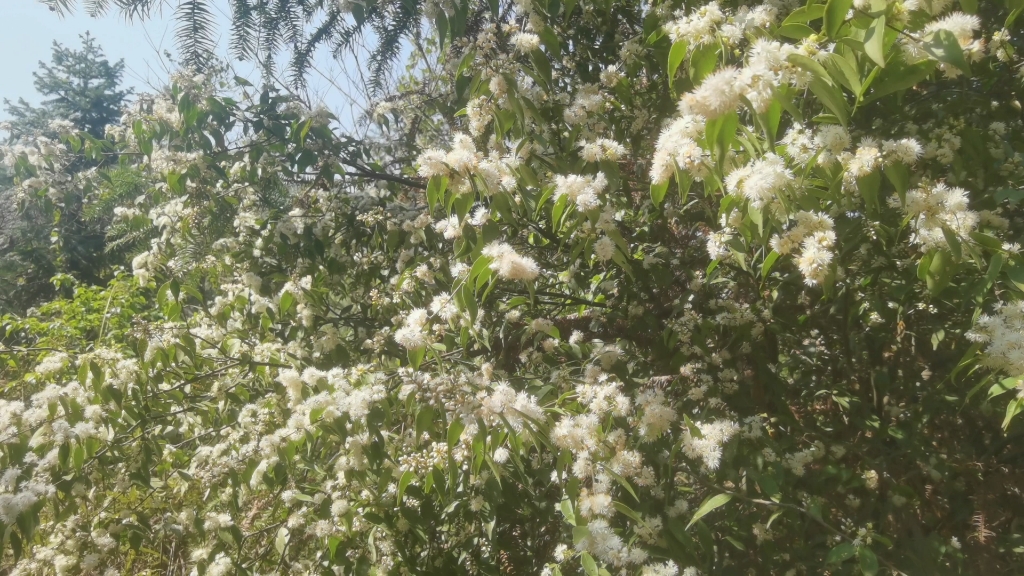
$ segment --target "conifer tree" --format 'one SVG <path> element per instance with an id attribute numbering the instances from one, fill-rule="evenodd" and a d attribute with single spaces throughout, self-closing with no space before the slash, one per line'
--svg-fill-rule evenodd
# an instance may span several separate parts
<path id="1" fill-rule="evenodd" d="M 6 112 L 11 116 L 11 137 L 16 138 L 33 132 L 54 136 L 50 124 L 55 120 L 68 120 L 79 130 L 85 131 L 96 137 L 102 137 L 106 126 L 120 119 L 121 108 L 131 91 L 119 89 L 124 71 L 124 60 L 111 63 L 93 37 L 87 32 L 81 36 L 82 46 L 79 50 L 63 46 L 55 41 L 52 50 L 51 64 L 40 61 L 38 71 L 33 74 L 35 87 L 38 93 L 46 98 L 40 106 L 33 106 L 20 97 L 17 104 L 5 99 Z"/>
<path id="2" fill-rule="evenodd" d="M 100 283 L 103 267 L 104 229 L 84 216 L 81 196 L 73 193 L 64 199 L 59 220 L 31 203 L 18 210 L 14 190 L 5 185 L 5 177 L 0 183 L 0 208 L 6 212 L 0 223 L 0 311 L 24 310 L 53 296 L 55 290 L 50 280 L 57 272 L 64 272 L 91 283 Z M 16 103 L 5 99 L 6 110 L 11 120 L 5 125 L 12 145 L 26 138 L 43 137 L 55 141 L 63 123 L 63 131 L 81 131 L 102 139 L 106 126 L 119 122 L 122 107 L 131 91 L 120 87 L 124 70 L 124 61 L 110 62 L 93 36 L 87 32 L 81 36 L 82 48 L 76 49 L 53 42 L 51 63 L 40 62 L 38 71 L 34 73 L 36 91 L 45 99 L 36 107 L 20 97 Z M 55 245 L 50 238 L 55 227 L 60 229 L 61 244 Z M 77 171 L 91 167 L 90 162 L 82 160 L 71 169 Z"/>

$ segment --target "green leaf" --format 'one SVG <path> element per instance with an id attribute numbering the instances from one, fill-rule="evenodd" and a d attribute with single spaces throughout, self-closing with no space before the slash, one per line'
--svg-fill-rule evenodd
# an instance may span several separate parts
<path id="1" fill-rule="evenodd" d="M 862 546 L 859 550 L 858 554 L 861 571 L 864 576 L 874 576 L 877 574 L 879 567 L 877 556 L 866 546 Z"/>
<path id="2" fill-rule="evenodd" d="M 881 210 L 879 194 L 881 179 L 881 173 L 877 170 L 857 179 L 858 190 L 864 201 L 869 214 L 875 215 Z"/>
<path id="3" fill-rule="evenodd" d="M 688 529 L 699 520 L 715 509 L 722 506 L 730 501 L 734 495 L 722 493 L 705 499 L 693 516 L 686 527 Z"/>
<path id="4" fill-rule="evenodd" d="M 563 7 L 563 15 L 567 23 L 569 21 L 574 9 L 577 4 L 577 0 L 566 0 Z"/>
<path id="5" fill-rule="evenodd" d="M 1014 417 L 1024 409 L 1024 398 L 1014 397 L 1007 406 L 1005 417 L 1002 425 L 1003 431 L 1007 430 Z"/>
<path id="6" fill-rule="evenodd" d="M 585 572 L 589 576 L 598 576 L 599 574 L 597 566 L 595 561 L 588 552 L 581 552 L 581 563 Z"/>
<path id="7" fill-rule="evenodd" d="M 619 474 L 609 468 L 610 467 L 605 466 L 604 471 L 610 475 L 614 479 L 638 502 L 641 502 L 634 490 L 628 481 L 628 480 L 623 477 Z"/>
<path id="8" fill-rule="evenodd" d="M 540 38 L 542 43 L 549 51 L 553 59 L 557 61 L 561 58 L 561 44 L 555 31 L 550 26 L 546 26 L 537 32 Z"/>
<path id="9" fill-rule="evenodd" d="M 978 7 L 978 0 L 959 0 L 959 3 L 962 9 L 969 14 L 973 14 L 977 13 Z"/>
<path id="10" fill-rule="evenodd" d="M 287 314 L 295 300 L 294 295 L 290 292 L 285 292 L 281 294 L 279 305 L 279 311 L 281 315 Z"/>
<path id="11" fill-rule="evenodd" d="M 718 118 L 709 124 L 715 124 L 714 150 L 719 158 L 724 158 L 731 148 L 733 142 L 736 138 L 736 132 L 739 125 L 739 118 L 737 112 L 731 112 Z"/>
<path id="12" fill-rule="evenodd" d="M 438 175 L 431 177 L 428 182 L 426 194 L 430 211 L 433 212 L 436 206 L 443 203 L 444 196 L 448 181 L 447 177 Z"/>
<path id="13" fill-rule="evenodd" d="M 829 0 L 824 9 L 822 31 L 830 38 L 835 38 L 844 22 L 853 4 L 853 0 Z"/>
<path id="14" fill-rule="evenodd" d="M 792 63 L 797 65 L 811 73 L 816 77 L 831 82 L 830 76 L 826 69 L 818 62 L 806 56 L 798 54 L 793 54 L 788 57 L 787 60 Z"/>
<path id="15" fill-rule="evenodd" d="M 677 70 L 687 55 L 688 45 L 686 41 L 680 41 L 673 44 L 668 57 L 668 77 L 671 91 L 675 91 L 674 84 Z"/>
<path id="16" fill-rule="evenodd" d="M 1024 266 L 1014 265 L 1013 266 L 1011 261 L 1011 266 L 1006 269 L 1006 274 L 1010 281 L 1022 291 L 1024 291 Z"/>
<path id="17" fill-rule="evenodd" d="M 955 232 L 945 225 L 943 225 L 941 230 L 953 256 L 955 261 L 960 261 L 962 258 L 962 250 L 961 243 Z"/>
<path id="18" fill-rule="evenodd" d="M 901 202 L 905 202 L 906 191 L 909 187 L 909 179 L 910 177 L 908 168 L 903 164 L 898 162 L 894 162 L 883 167 L 883 171 L 887 178 L 896 190 Z"/>
<path id="19" fill-rule="evenodd" d="M 768 275 L 771 271 L 772 266 L 775 265 L 775 260 L 778 260 L 779 253 L 774 250 L 772 250 L 765 259 L 764 263 L 761 266 L 761 280 L 768 278 Z"/>
<path id="20" fill-rule="evenodd" d="M 992 385 L 989 389 L 987 399 L 990 400 L 1012 390 L 1017 390 L 1023 378 L 1019 376 L 1004 379 Z"/>
<path id="21" fill-rule="evenodd" d="M 848 124 L 849 118 L 849 113 L 847 109 L 847 104 L 840 90 L 836 87 L 820 78 L 816 78 L 810 82 L 809 87 L 822 104 L 832 112 L 844 127 Z"/>
<path id="22" fill-rule="evenodd" d="M 428 405 L 426 405 L 421 407 L 417 413 L 415 424 L 415 426 L 417 437 L 421 437 L 424 431 L 432 431 L 434 418 L 434 408 Z"/>
<path id="23" fill-rule="evenodd" d="M 530 57 L 536 71 L 544 81 L 549 88 L 552 82 L 552 70 L 548 55 L 539 49 L 535 49 L 530 53 Z"/>
<path id="24" fill-rule="evenodd" d="M 408 470 L 403 473 L 398 485 L 397 498 L 397 505 L 400 506 L 406 489 L 415 478 L 415 474 L 411 471 Z"/>
<path id="25" fill-rule="evenodd" d="M 886 27 L 886 20 L 884 14 L 875 19 L 866 32 L 864 40 L 864 45 L 865 53 L 879 66 L 885 68 L 885 59 L 884 38 Z"/>
<path id="26" fill-rule="evenodd" d="M 1024 3 L 1016 2 L 1017 6 L 1007 17 L 1003 27 L 1007 29 L 1012 29 L 1016 20 L 1024 11 Z M 1010 7 L 1014 6 L 1011 3 Z"/>
<path id="27" fill-rule="evenodd" d="M 997 202 L 1007 201 L 1011 204 L 1015 204 L 1024 199 L 1024 189 L 1003 188 L 998 190 L 994 193 L 994 197 Z"/>
<path id="28" fill-rule="evenodd" d="M 726 536 L 726 540 L 736 548 L 742 551 L 746 551 L 746 547 L 738 540 L 735 538 L 730 536 Z"/>
<path id="29" fill-rule="evenodd" d="M 572 508 L 572 502 L 567 498 L 562 500 L 559 507 L 562 514 L 570 525 L 575 526 L 577 523 L 575 514 Z"/>
<path id="30" fill-rule="evenodd" d="M 434 21 L 437 32 L 437 36 L 439 44 L 439 51 L 443 52 L 446 38 L 448 34 L 448 29 L 449 27 L 447 15 L 443 10 L 438 10 Z"/>
<path id="31" fill-rule="evenodd" d="M 932 73 L 936 67 L 936 62 L 932 60 L 926 60 L 912 65 L 891 66 L 885 70 L 873 84 L 873 89 L 868 101 L 875 100 L 888 94 L 913 87 Z"/>
<path id="32" fill-rule="evenodd" d="M 706 43 L 696 48 L 692 53 L 690 59 L 689 73 L 691 80 L 695 85 L 699 85 L 702 80 L 715 69 L 718 62 L 719 46 L 717 43 Z"/>
<path id="33" fill-rule="evenodd" d="M 426 350 L 426 346 L 408 350 L 408 358 L 411 365 L 413 369 L 418 369 L 422 362 L 424 358 Z"/>
<path id="34" fill-rule="evenodd" d="M 856 548 L 850 543 L 844 542 L 839 544 L 830 550 L 826 558 L 826 563 L 831 564 L 839 564 L 852 557 L 856 554 Z"/>
<path id="35" fill-rule="evenodd" d="M 838 54 L 833 53 L 828 55 L 824 62 L 826 67 L 834 81 L 849 89 L 854 94 L 861 94 L 861 82 L 859 72 L 848 59 Z"/>
<path id="36" fill-rule="evenodd" d="M 618 501 L 614 501 L 613 506 L 616 510 L 630 518 L 639 524 L 644 525 L 645 523 L 639 515 L 629 507 L 623 503 Z"/>
<path id="37" fill-rule="evenodd" d="M 812 21 L 822 17 L 825 11 L 825 5 L 821 4 L 812 4 L 814 5 L 803 6 L 795 10 L 783 21 L 782 25 L 785 26 L 794 23 L 804 23 Z"/>
<path id="38" fill-rule="evenodd" d="M 170 170 L 167 174 L 167 184 L 171 190 L 180 194 L 183 190 L 182 175 L 178 173 Z"/>
<path id="39" fill-rule="evenodd" d="M 979 232 L 970 232 L 969 237 L 982 246 L 995 250 L 1002 250 L 1002 242 L 997 238 L 991 235 Z"/>
<path id="40" fill-rule="evenodd" d="M 452 448 L 459 443 L 462 433 L 465 428 L 465 425 L 461 419 L 454 419 L 449 426 L 447 434 L 447 440 L 449 448 Z"/>
<path id="41" fill-rule="evenodd" d="M 72 450 L 72 460 L 73 466 L 75 470 L 81 470 L 85 459 L 85 447 L 80 444 L 76 444 Z"/>
<path id="42" fill-rule="evenodd" d="M 778 34 L 784 37 L 797 40 L 800 40 L 815 34 L 815 30 L 803 23 L 789 23 L 781 26 L 777 29 Z"/>
<path id="43" fill-rule="evenodd" d="M 774 501 L 778 502 L 781 497 L 781 493 L 777 483 L 773 476 L 768 472 L 757 477 L 756 481 L 762 492 Z"/>
<path id="44" fill-rule="evenodd" d="M 952 275 L 953 269 L 951 252 L 941 249 L 936 251 L 932 258 L 926 274 L 926 283 L 929 293 L 934 296 L 940 293 L 948 284 Z"/>
<path id="45" fill-rule="evenodd" d="M 667 180 L 660 184 L 651 184 L 651 198 L 655 207 L 660 207 L 664 200 L 669 186 L 669 181 Z"/>
<path id="46" fill-rule="evenodd" d="M 925 254 L 919 262 L 917 270 L 917 277 L 922 281 L 926 280 L 928 272 L 929 267 L 934 256 L 934 252 L 930 252 Z"/>
<path id="47" fill-rule="evenodd" d="M 846 102 L 841 91 L 834 83 L 831 77 L 824 67 L 812 59 L 802 55 L 795 54 L 788 57 L 788 61 L 812 73 L 814 77 L 808 86 L 822 104 L 831 111 L 845 127 L 849 116 Z"/>

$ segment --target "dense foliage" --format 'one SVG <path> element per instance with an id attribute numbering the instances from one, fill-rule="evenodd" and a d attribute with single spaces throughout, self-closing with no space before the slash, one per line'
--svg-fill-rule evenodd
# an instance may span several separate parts
<path id="1" fill-rule="evenodd" d="M 0 523 L 10 573 L 325 574 L 926 574 L 1013 571 L 1024 555 L 1022 417 L 1024 406 L 1024 262 L 1020 253 L 1024 166 L 1018 21 L 1024 3 L 933 0 L 657 4 L 528 0 L 515 3 L 425 5 L 429 23 L 396 94 L 376 108 L 380 141 L 356 141 L 333 132 L 331 116 L 270 89 L 219 85 L 192 71 L 179 74 L 165 93 L 140 98 L 102 140 L 81 132 L 3 154 L 27 198 L 60 206 L 67 167 L 88 159 L 97 167 L 73 185 L 99 206 L 125 177 L 145 191 L 113 206 L 107 242 L 131 247 L 131 268 L 100 287 L 69 276 L 75 295 L 3 321 L 0 417 Z"/>

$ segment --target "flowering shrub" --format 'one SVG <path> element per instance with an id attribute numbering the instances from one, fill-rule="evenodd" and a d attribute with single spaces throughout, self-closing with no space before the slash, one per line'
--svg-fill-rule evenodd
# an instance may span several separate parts
<path id="1" fill-rule="evenodd" d="M 124 277 L 29 318 L 5 318 L 0 493 L 5 565 L 12 574 L 162 572 L 205 574 L 453 574 L 965 573 L 1018 566 L 1023 546 L 1019 414 L 1024 408 L 1023 262 L 1019 253 L 1022 173 L 1018 2 L 880 1 L 659 4 L 525 1 L 476 10 L 463 3 L 436 5 L 428 61 L 403 81 L 417 106 L 388 105 L 377 120 L 407 146 L 354 141 L 332 133 L 329 116 L 270 91 L 216 94 L 204 78 L 180 75 L 168 93 L 140 101 L 103 142 L 81 135 L 3 152 L 29 198 L 60 202 L 61 171 L 77 153 L 106 159 L 87 184 L 103 194 L 102 175 L 114 161 L 147 177 L 149 190 L 115 212 L 145 244 Z M 94 306 L 105 298 L 112 310 L 71 332 L 57 330 L 60 311 Z"/>

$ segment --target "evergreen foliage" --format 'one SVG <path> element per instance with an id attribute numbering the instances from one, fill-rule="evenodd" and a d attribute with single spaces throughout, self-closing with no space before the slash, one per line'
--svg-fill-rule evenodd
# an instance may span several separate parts
<path id="1" fill-rule="evenodd" d="M 44 98 L 40 106 L 33 106 L 21 98 L 16 104 L 5 99 L 6 111 L 12 117 L 9 134 L 12 141 L 28 135 L 45 135 L 54 139 L 58 133 L 50 126 L 54 120 L 69 121 L 75 129 L 87 132 L 94 137 L 101 138 L 107 125 L 117 122 L 130 91 L 120 89 L 124 68 L 123 60 L 111 64 L 105 57 L 102 49 L 90 34 L 81 35 L 82 47 L 78 50 L 65 47 L 54 41 L 50 63 L 39 62 L 39 71 L 33 73 L 36 91 Z"/>
<path id="2" fill-rule="evenodd" d="M 417 22 L 425 32 L 381 34 L 385 44 L 405 36 L 415 47 L 397 89 L 373 111 L 374 139 L 340 136 L 331 115 L 270 87 L 223 85 L 190 68 L 172 76 L 168 90 L 137 100 L 102 140 L 79 131 L 2 149 L 3 161 L 25 201 L 59 218 L 71 172 L 84 203 L 107 215 L 132 268 L 99 287 L 58 275 L 72 290 L 29 314 L 0 319 L 0 569 L 19 576 L 58 574 L 334 575 L 485 574 L 692 576 L 716 574 L 1014 574 L 1024 554 L 1024 273 L 1024 118 L 1017 94 L 1023 78 L 1022 1 L 858 0 L 667 2 L 524 0 L 512 4 L 350 5 L 335 26 L 356 26 L 378 7 L 380 22 Z M 256 49 L 276 50 L 336 3 L 245 2 L 279 15 L 272 38 L 254 12 Z M 151 9 L 153 2 L 96 0 L 87 6 Z"/>
<path id="3" fill-rule="evenodd" d="M 76 175 L 97 166 L 95 159 L 77 158 L 69 165 L 59 167 L 66 175 L 59 187 L 66 189 L 59 199 L 59 209 L 55 210 L 56 191 L 42 203 L 18 195 L 8 177 L 0 196 L 6 216 L 0 224 L 0 312 L 24 311 L 53 297 L 58 289 L 50 280 L 58 273 L 69 273 L 86 283 L 99 284 L 107 278 L 109 262 L 104 253 L 104 238 L 109 217 L 85 205 L 81 182 L 75 182 Z M 16 103 L 5 101 L 11 119 L 5 125 L 10 144 L 17 147 L 27 142 L 49 141 L 55 144 L 61 134 L 79 132 L 92 138 L 103 138 L 106 126 L 118 123 L 130 91 L 120 88 L 124 67 L 123 60 L 111 64 L 93 37 L 87 33 L 81 36 L 81 49 L 72 49 L 54 42 L 50 64 L 40 62 L 40 70 L 34 73 L 36 90 L 43 98 L 41 105 L 34 106 L 21 99 Z"/>

